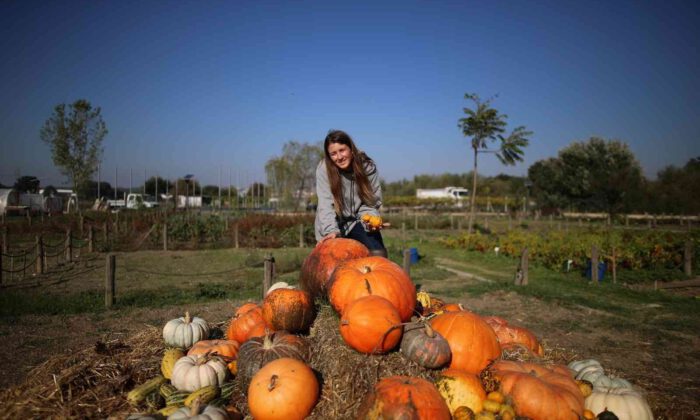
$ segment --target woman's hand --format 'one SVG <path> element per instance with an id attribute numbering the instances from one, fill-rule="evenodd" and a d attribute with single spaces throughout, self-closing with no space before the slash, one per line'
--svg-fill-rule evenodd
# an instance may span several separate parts
<path id="1" fill-rule="evenodd" d="M 333 232 L 325 236 L 318 241 L 317 246 L 322 243 L 330 239 L 333 239 L 339 236 L 337 232 Z"/>

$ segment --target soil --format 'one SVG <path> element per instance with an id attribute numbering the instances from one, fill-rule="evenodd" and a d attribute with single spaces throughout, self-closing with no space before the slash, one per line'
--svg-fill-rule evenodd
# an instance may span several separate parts
<path id="1" fill-rule="evenodd" d="M 593 358 L 599 360 L 608 372 L 626 378 L 646 391 L 648 401 L 657 418 L 700 418 L 700 340 L 698 336 L 676 334 L 675 339 L 660 339 L 656 337 L 645 336 L 643 332 L 600 327 L 614 324 L 614 315 L 602 311 L 585 308 L 565 308 L 511 292 L 497 292 L 477 297 L 463 296 L 459 301 L 467 308 L 483 315 L 498 315 L 512 323 L 530 328 L 542 340 L 545 347 L 562 349 L 562 355 L 570 359 Z M 2 322 L 0 329 L 4 351 L 0 353 L 0 387 L 5 388 L 21 383 L 32 369 L 52 356 L 92 346 L 97 342 L 132 335 L 150 325 L 160 327 L 168 320 L 180 316 L 185 309 L 213 323 L 225 321 L 232 315 L 233 306 L 232 302 L 219 302 L 180 308 L 117 310 L 100 314 L 61 316 L 25 316 L 16 318 L 12 324 Z M 470 281 L 459 277 L 460 282 Z"/>

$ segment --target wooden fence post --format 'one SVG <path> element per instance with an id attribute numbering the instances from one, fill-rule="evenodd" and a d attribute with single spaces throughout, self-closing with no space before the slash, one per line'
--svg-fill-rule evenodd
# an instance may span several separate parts
<path id="1" fill-rule="evenodd" d="M 108 223 L 106 220 L 103 225 L 103 239 L 106 244 L 108 240 Z"/>
<path id="2" fill-rule="evenodd" d="M 405 222 L 402 222 L 401 227 L 401 236 L 403 241 L 407 240 L 406 239 L 406 226 Z"/>
<path id="3" fill-rule="evenodd" d="M 612 266 L 612 282 L 615 283 L 616 283 L 616 249 L 614 246 L 612 249 L 612 256 L 611 260 Z"/>
<path id="4" fill-rule="evenodd" d="M 31 213 L 28 209 L 26 213 L 28 225 L 30 228 L 32 225 L 32 218 Z"/>
<path id="5" fill-rule="evenodd" d="M 93 253 L 95 249 L 94 242 L 94 226 L 90 224 L 88 231 L 88 252 Z"/>
<path id="6" fill-rule="evenodd" d="M 414 215 L 414 230 L 418 230 L 418 215 L 416 212 Z"/>
<path id="7" fill-rule="evenodd" d="M 690 277 L 692 274 L 692 243 L 691 241 L 687 241 L 685 242 L 684 253 L 684 271 L 686 275 L 686 276 Z"/>
<path id="8" fill-rule="evenodd" d="M 2 286 L 3 280 L 3 264 L 2 259 L 3 261 L 2 255 L 0 255 L 0 286 Z"/>
<path id="9" fill-rule="evenodd" d="M 410 276 L 410 249 L 404 249 L 403 252 L 403 268 L 406 273 L 406 274 Z"/>
<path id="10" fill-rule="evenodd" d="M 4 253 L 8 253 L 9 246 L 8 239 L 8 232 L 9 228 L 6 226 L 4 226 L 2 232 L 2 252 Z"/>
<path id="11" fill-rule="evenodd" d="M 528 249 L 529 248 L 525 247 L 522 252 L 520 262 L 518 268 L 516 272 L 514 284 L 520 286 L 528 285 L 529 279 L 529 254 Z"/>
<path id="12" fill-rule="evenodd" d="M 66 242 L 65 247 L 66 251 L 65 258 L 68 263 L 72 262 L 73 257 L 72 256 L 72 243 L 71 238 L 72 234 L 70 229 L 67 230 L 66 238 Z"/>
<path id="13" fill-rule="evenodd" d="M 166 251 L 168 250 L 168 240 L 167 223 L 164 223 L 163 226 L 162 234 L 163 244 L 163 250 Z"/>
<path id="14" fill-rule="evenodd" d="M 44 261 L 44 254 L 43 239 L 39 234 L 36 238 L 36 255 L 37 253 L 36 262 L 36 268 L 37 274 L 43 274 L 45 269 Z"/>
<path id="15" fill-rule="evenodd" d="M 112 254 L 108 254 L 106 258 L 106 264 L 105 287 L 105 307 L 108 309 L 114 305 L 115 301 L 116 279 L 116 255 Z"/>
<path id="16" fill-rule="evenodd" d="M 274 258 L 271 254 L 267 254 L 264 261 L 264 273 L 262 289 L 262 299 L 264 299 L 267 292 L 270 287 L 271 287 L 274 275 L 274 268 L 275 262 Z"/>
<path id="17" fill-rule="evenodd" d="M 84 237 L 84 231 L 85 219 L 83 215 L 80 215 L 79 218 L 79 230 L 81 237 Z"/>
<path id="18" fill-rule="evenodd" d="M 235 248 L 239 248 L 239 225 L 240 224 L 236 223 L 234 225 L 234 244 Z"/>
<path id="19" fill-rule="evenodd" d="M 597 246 L 593 245 L 591 251 L 591 281 L 595 283 L 596 284 L 598 284 L 599 280 L 598 271 L 598 265 L 599 259 L 598 250 Z"/>
<path id="20" fill-rule="evenodd" d="M 450 214 L 450 229 L 453 230 L 454 230 L 454 215 L 452 214 Z"/>
<path id="21" fill-rule="evenodd" d="M 304 248 L 305 247 L 304 238 L 304 226 L 305 225 L 301 224 L 299 226 L 299 246 L 300 248 Z"/>

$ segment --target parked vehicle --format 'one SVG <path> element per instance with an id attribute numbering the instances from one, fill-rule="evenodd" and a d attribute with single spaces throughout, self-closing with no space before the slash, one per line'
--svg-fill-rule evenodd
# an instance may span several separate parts
<path id="1" fill-rule="evenodd" d="M 141 194 L 142 193 L 129 193 L 125 199 L 117 200 L 107 200 L 107 202 L 112 209 L 134 209 L 151 208 L 155 208 L 159 206 L 159 204 L 153 196 Z"/>
<path id="2" fill-rule="evenodd" d="M 460 200 L 465 199 L 469 197 L 469 193 L 468 189 L 460 187 L 454 187 L 450 186 L 450 187 L 441 188 L 437 189 L 416 189 L 416 197 L 420 199 L 446 198 L 450 198 L 456 200 Z"/>

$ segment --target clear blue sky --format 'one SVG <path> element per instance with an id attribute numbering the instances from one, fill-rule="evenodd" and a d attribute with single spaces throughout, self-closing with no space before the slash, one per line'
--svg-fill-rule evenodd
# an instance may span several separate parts
<path id="1" fill-rule="evenodd" d="M 381 176 L 390 182 L 422 173 L 467 172 L 473 164 L 467 143 L 457 126 L 468 91 L 487 97 L 499 94 L 493 105 L 509 116 L 509 127 L 524 125 L 535 133 L 523 163 L 508 169 L 486 154 L 480 161 L 481 172 L 491 176 L 501 172 L 523 175 L 534 161 L 555 155 L 569 143 L 595 136 L 627 141 L 650 178 L 666 165 L 681 166 L 700 153 L 700 3 L 696 1 L 397 1 L 393 2 L 249 1 L 5 1 L 0 2 L 0 183 L 12 183 L 18 174 L 39 176 L 44 184 L 68 184 L 53 166 L 48 146 L 39 140 L 39 130 L 56 105 L 84 98 L 101 108 L 110 133 L 104 140 L 103 179 L 113 184 L 117 165 L 120 186 L 128 186 L 130 170 L 136 185 L 143 181 L 144 172 L 172 178 L 193 173 L 204 183 L 217 184 L 220 168 L 225 185 L 231 172 L 234 184 L 264 179 L 264 162 L 280 153 L 286 141 L 320 142 L 331 127 L 345 130 L 378 162 Z"/>

